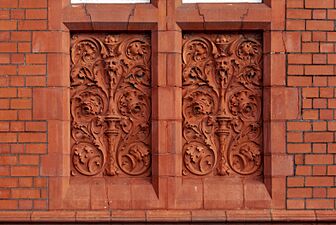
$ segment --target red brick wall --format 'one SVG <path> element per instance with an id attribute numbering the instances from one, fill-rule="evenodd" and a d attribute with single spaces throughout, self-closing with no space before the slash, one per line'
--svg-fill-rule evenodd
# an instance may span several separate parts
<path id="1" fill-rule="evenodd" d="M 58 188 L 63 188 L 64 184 L 52 182 L 56 176 L 61 177 L 69 172 L 66 167 L 63 172 L 57 170 L 57 164 L 68 165 L 67 161 L 63 162 L 55 149 L 69 146 L 60 138 L 53 135 L 63 129 L 60 124 L 68 123 L 68 118 L 61 117 L 68 106 L 67 98 L 57 91 L 67 89 L 69 77 L 60 76 L 68 73 L 69 35 L 66 27 L 62 25 L 62 17 L 70 17 L 60 9 L 68 4 L 68 0 L 0 0 L 0 220 L 53 220 L 60 219 L 68 221 L 80 218 L 101 219 L 108 221 L 114 218 L 122 220 L 132 219 L 143 221 L 149 218 L 190 221 L 191 219 L 210 220 L 298 220 L 302 219 L 315 220 L 336 219 L 336 212 L 323 210 L 335 210 L 336 187 L 335 183 L 336 167 L 335 121 L 336 95 L 335 89 L 336 47 L 335 21 L 336 17 L 336 0 L 270 0 L 265 2 L 272 7 L 271 25 L 272 33 L 272 46 L 271 54 L 276 53 L 270 66 L 279 74 L 276 82 L 285 84 L 292 96 L 300 98 L 298 105 L 288 104 L 296 101 L 289 99 L 285 108 L 299 108 L 299 115 L 286 120 L 286 146 L 288 157 L 293 156 L 293 172 L 291 167 L 282 168 L 279 163 L 277 174 L 293 173 L 285 179 L 275 177 L 275 183 L 268 188 L 272 198 L 276 198 L 277 192 L 285 194 L 285 198 L 262 209 L 228 210 L 210 210 L 192 209 L 166 210 L 168 202 L 160 206 L 160 210 L 147 211 L 143 210 L 131 211 L 126 210 L 86 212 L 72 210 L 68 208 L 69 212 L 56 212 L 48 210 L 56 208 L 55 198 L 63 198 L 55 194 Z M 83 22 L 91 19 L 89 15 L 73 13 L 72 17 L 77 19 L 76 23 L 66 24 L 71 29 L 88 30 L 92 29 L 93 24 Z M 232 25 L 233 29 L 248 27 L 259 28 L 267 32 L 269 28 L 262 23 L 253 23 L 254 18 L 248 18 L 252 23 Z M 247 7 L 238 7 L 237 16 L 243 20 Z M 282 61 L 286 57 L 286 76 L 282 77 L 281 72 L 284 68 L 277 60 Z M 48 87 L 48 95 L 39 94 L 42 87 Z M 155 6 L 165 5 L 166 0 L 157 0 Z M 167 29 L 176 29 L 167 18 Z M 126 17 L 126 28 L 117 23 L 121 30 L 126 30 L 129 22 Z M 46 108 L 49 113 L 48 122 L 44 116 Z M 177 53 L 170 53 L 160 58 L 167 58 Z M 173 11 L 167 2 L 167 13 Z M 197 18 L 203 16 L 198 14 L 193 18 L 197 23 Z M 141 13 L 135 16 L 147 18 Z M 254 17 L 262 16 L 255 12 Z M 70 134 L 66 130 L 61 134 Z M 53 204 L 49 201 L 54 197 Z M 204 14 L 202 20 L 207 20 Z M 114 15 L 109 14 L 111 20 Z M 281 19 L 284 13 L 285 20 Z M 40 101 L 46 104 L 41 106 Z M 193 29 L 192 24 L 188 29 Z"/>
<path id="2" fill-rule="evenodd" d="M 48 201 L 47 177 L 42 176 L 40 171 L 41 156 L 47 153 L 47 125 L 46 121 L 40 120 L 33 120 L 32 115 L 32 96 L 33 88 L 46 85 L 47 77 L 47 55 L 33 50 L 32 39 L 34 31 L 48 29 L 47 21 L 48 17 L 47 0 L 0 0 L 0 121 L 0 155 L 0 209 L 17 210 L 43 210 L 47 209 Z"/>
<path id="3" fill-rule="evenodd" d="M 287 121 L 287 152 L 294 155 L 294 175 L 287 178 L 287 209 L 334 209 L 336 196 L 335 181 L 336 170 L 335 163 L 335 120 L 335 87 L 336 83 L 335 74 L 335 45 L 336 37 L 335 26 L 336 12 L 334 0 L 325 0 L 321 1 L 313 0 L 288 0 L 286 15 L 286 32 L 294 38 L 293 46 L 287 48 L 287 86 L 298 88 L 300 95 L 300 119 Z"/>

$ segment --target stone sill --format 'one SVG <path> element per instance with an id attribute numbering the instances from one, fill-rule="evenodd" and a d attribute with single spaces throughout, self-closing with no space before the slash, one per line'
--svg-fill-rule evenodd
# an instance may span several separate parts
<path id="1" fill-rule="evenodd" d="M 318 210 L 308 210 L 304 211 L 294 210 L 146 210 L 114 210 L 110 211 L 37 211 L 33 212 L 27 211 L 0 211 L 0 222 L 303 222 L 327 222 L 336 221 L 336 211 Z"/>

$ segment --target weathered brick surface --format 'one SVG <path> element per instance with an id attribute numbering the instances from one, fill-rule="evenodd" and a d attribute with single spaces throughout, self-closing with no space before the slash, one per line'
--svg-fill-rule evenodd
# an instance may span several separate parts
<path id="1" fill-rule="evenodd" d="M 296 44 L 302 46 L 302 51 L 288 51 L 287 56 L 287 68 L 292 70 L 287 77 L 287 85 L 298 89 L 301 94 L 300 98 L 301 114 L 300 119 L 296 120 L 287 121 L 287 150 L 288 154 L 293 154 L 296 159 L 294 167 L 294 175 L 287 178 L 287 209 L 335 209 L 335 200 L 331 195 L 335 182 L 333 172 L 333 164 L 335 164 L 335 156 L 333 150 L 335 139 L 334 131 L 335 89 L 334 74 L 335 76 L 335 62 L 334 58 L 335 46 L 335 22 L 334 18 L 335 6 L 335 1 L 330 0 L 322 1 L 309 0 L 301 1 L 297 1 L 287 0 L 287 30 L 301 35 L 301 39 Z M 305 27 L 293 27 L 290 23 L 295 23 L 298 19 Z M 299 67 L 303 70 L 295 69 L 291 67 Z"/>
<path id="2" fill-rule="evenodd" d="M 38 29 L 48 29 L 45 25 L 47 22 L 47 0 L 32 1 L 22 0 L 1 0 L 0 3 L 0 71 L 0 92 L 0 105 L 1 109 L 0 116 L 1 123 L 0 140 L 0 181 L 0 193 L 1 209 L 22 210 L 43 210 L 47 209 L 47 190 L 46 179 L 40 173 L 40 156 L 46 153 L 46 151 L 38 151 L 39 148 L 46 147 L 47 137 L 46 121 L 32 121 L 32 93 L 34 88 L 38 86 L 45 86 L 47 74 L 46 55 L 42 53 L 33 53 L 31 49 L 33 30 Z M 44 82 L 37 83 L 35 78 L 44 80 Z M 44 184 L 40 185 L 43 179 Z"/>

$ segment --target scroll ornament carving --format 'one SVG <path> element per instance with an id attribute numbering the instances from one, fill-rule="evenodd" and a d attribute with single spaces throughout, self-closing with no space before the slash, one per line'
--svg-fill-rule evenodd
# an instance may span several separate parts
<path id="1" fill-rule="evenodd" d="M 150 85 L 150 39 L 145 35 L 93 35 L 79 34 L 72 37 L 71 50 L 71 126 L 72 148 L 71 152 L 72 162 L 72 175 L 84 175 L 89 176 L 100 175 L 149 176 L 151 164 L 150 127 L 151 108 Z"/>
<path id="2" fill-rule="evenodd" d="M 183 175 L 197 175 L 201 176 L 208 175 L 234 176 L 255 175 L 262 174 L 262 124 L 261 120 L 262 78 L 261 62 L 262 52 L 259 35 L 249 34 L 222 34 L 218 35 L 212 34 L 190 34 L 184 36 L 183 45 L 183 135 L 184 142 L 183 151 Z"/>

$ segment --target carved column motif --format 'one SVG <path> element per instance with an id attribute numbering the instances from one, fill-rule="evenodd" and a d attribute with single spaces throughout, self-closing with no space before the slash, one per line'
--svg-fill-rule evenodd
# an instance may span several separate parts
<path id="1" fill-rule="evenodd" d="M 243 34 L 234 33 L 230 34 L 188 34 L 183 37 L 183 137 L 184 141 L 183 150 L 183 175 L 216 175 L 227 176 L 260 175 L 262 171 L 262 68 L 262 47 L 260 43 L 260 35 L 247 33 Z"/>
<path id="2" fill-rule="evenodd" d="M 151 163 L 151 100 L 150 61 L 151 53 L 149 36 L 143 35 L 126 35 L 80 34 L 72 35 L 71 44 L 71 135 L 72 139 L 71 160 L 71 174 L 91 176 L 98 175 L 149 176 Z"/>

